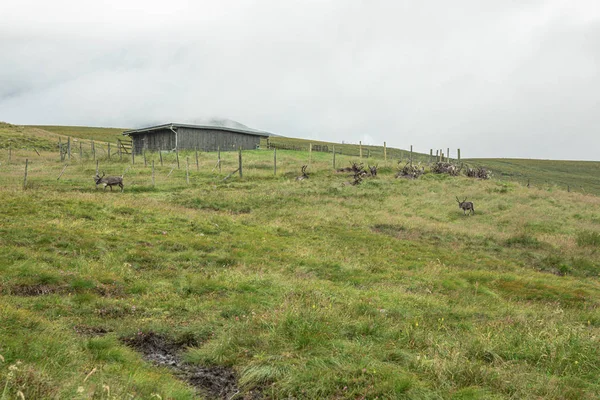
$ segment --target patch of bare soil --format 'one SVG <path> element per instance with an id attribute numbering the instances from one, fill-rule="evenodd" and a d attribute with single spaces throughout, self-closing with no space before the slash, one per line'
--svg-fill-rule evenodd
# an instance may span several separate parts
<path id="1" fill-rule="evenodd" d="M 77 333 L 81 335 L 88 336 L 92 337 L 103 336 L 108 333 L 110 331 L 102 327 L 82 325 L 77 325 L 73 328 L 76 333 Z"/>
<path id="2" fill-rule="evenodd" d="M 146 333 L 141 332 L 131 337 L 123 338 L 122 342 L 143 354 L 144 358 L 156 365 L 168 367 L 179 378 L 189 383 L 211 399 L 225 399 L 254 400 L 263 399 L 262 395 L 257 392 L 240 393 L 237 383 L 237 378 L 233 369 L 226 367 L 210 367 L 188 364 L 181 360 L 179 353 L 184 348 L 185 344 L 176 343 L 164 336 L 152 332 Z"/>
<path id="3" fill-rule="evenodd" d="M 64 292 L 67 286 L 63 286 L 44 284 L 36 284 L 32 285 L 20 284 L 2 288 L 2 293 L 8 294 L 16 296 L 38 296 Z"/>

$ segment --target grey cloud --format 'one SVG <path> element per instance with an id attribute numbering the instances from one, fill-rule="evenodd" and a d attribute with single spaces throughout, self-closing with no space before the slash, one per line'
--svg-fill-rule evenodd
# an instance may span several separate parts
<path id="1" fill-rule="evenodd" d="M 8 17 L 0 30 L 0 54 L 10 55 L 0 66 L 0 119 L 15 123 L 74 124 L 129 127 L 152 122 L 195 122 L 216 117 L 234 119 L 249 126 L 286 135 L 336 141 L 380 143 L 426 151 L 432 148 L 461 147 L 465 156 L 598 159 L 593 148 L 600 145 L 599 89 L 600 13 L 594 1 L 571 3 L 560 0 L 519 2 L 463 0 L 451 3 L 443 1 L 404 2 L 400 1 L 264 1 L 140 2 L 102 2 L 94 5 L 66 0 L 58 1 L 56 9 L 45 5 L 39 15 L 24 8 L 29 4 L 8 0 L 0 9 Z"/>

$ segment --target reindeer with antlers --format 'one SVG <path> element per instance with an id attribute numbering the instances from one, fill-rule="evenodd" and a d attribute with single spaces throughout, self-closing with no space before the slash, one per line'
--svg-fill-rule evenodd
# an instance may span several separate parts
<path id="1" fill-rule="evenodd" d="M 473 214 L 475 213 L 474 209 L 474 205 L 473 202 L 468 202 L 467 203 L 466 198 L 461 202 L 458 197 L 456 197 L 457 203 L 458 201 L 459 208 L 463 210 L 465 216 L 467 211 L 468 211 Z"/>
<path id="2" fill-rule="evenodd" d="M 296 179 L 297 181 L 301 181 L 309 178 L 309 175 L 307 171 L 306 170 L 308 166 L 309 165 L 303 165 L 301 169 L 302 175 L 297 177 Z"/>
<path id="3" fill-rule="evenodd" d="M 94 178 L 94 180 L 96 184 L 96 190 L 99 184 L 105 185 L 104 186 L 104 191 L 108 185 L 109 186 L 112 192 L 112 187 L 113 185 L 117 185 L 121 188 L 121 192 L 123 192 L 124 188 L 123 181 L 123 176 L 111 176 L 105 177 L 105 174 L 103 170 L 103 175 L 99 177 L 98 173 Z"/>

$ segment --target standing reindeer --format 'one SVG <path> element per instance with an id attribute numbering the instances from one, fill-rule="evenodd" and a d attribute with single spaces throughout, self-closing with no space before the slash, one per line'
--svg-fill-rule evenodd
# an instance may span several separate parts
<path id="1" fill-rule="evenodd" d="M 105 175 L 104 170 L 102 177 L 97 174 L 94 178 L 96 185 L 96 190 L 98 186 L 98 185 L 103 184 L 104 186 L 104 191 L 108 185 L 109 186 L 112 192 L 112 187 L 113 185 L 117 185 L 121 188 L 121 192 L 123 192 L 124 188 L 123 181 L 123 176 L 112 176 L 104 177 Z"/>
<path id="2" fill-rule="evenodd" d="M 467 203 L 466 198 L 461 202 L 458 197 L 456 197 L 457 203 L 458 201 L 459 208 L 463 210 L 465 216 L 467 211 L 468 211 L 473 214 L 475 213 L 474 208 L 473 202 L 468 202 Z"/>
<path id="3" fill-rule="evenodd" d="M 376 176 L 377 176 L 378 165 L 374 165 L 376 166 L 368 166 L 368 167 L 370 171 L 371 176 L 375 177 Z"/>

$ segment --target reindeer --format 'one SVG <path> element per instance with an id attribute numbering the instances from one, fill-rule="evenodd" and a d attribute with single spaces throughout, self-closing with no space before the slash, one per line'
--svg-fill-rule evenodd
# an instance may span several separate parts
<path id="1" fill-rule="evenodd" d="M 105 177 L 105 174 L 103 170 L 103 175 L 99 177 L 98 173 L 94 178 L 96 185 L 96 190 L 98 186 L 98 185 L 103 184 L 104 186 L 104 191 L 108 185 L 109 186 L 112 192 L 112 186 L 114 185 L 118 185 L 121 189 L 122 193 L 124 189 L 123 180 L 123 176 L 111 176 Z"/>
<path id="2" fill-rule="evenodd" d="M 376 166 L 368 166 L 371 176 L 375 177 L 376 176 L 377 176 L 378 165 L 374 165 Z"/>
<path id="3" fill-rule="evenodd" d="M 302 174 L 302 175 L 297 177 L 296 179 L 297 181 L 301 181 L 309 178 L 309 176 L 308 172 L 306 172 L 307 167 L 308 167 L 307 165 L 303 165 L 301 170 Z"/>
<path id="4" fill-rule="evenodd" d="M 466 198 L 461 202 L 457 196 L 456 199 L 458 203 L 460 209 L 463 209 L 464 215 L 466 215 L 466 211 L 470 211 L 470 213 L 475 214 L 473 202 L 468 202 L 467 203 Z"/>

